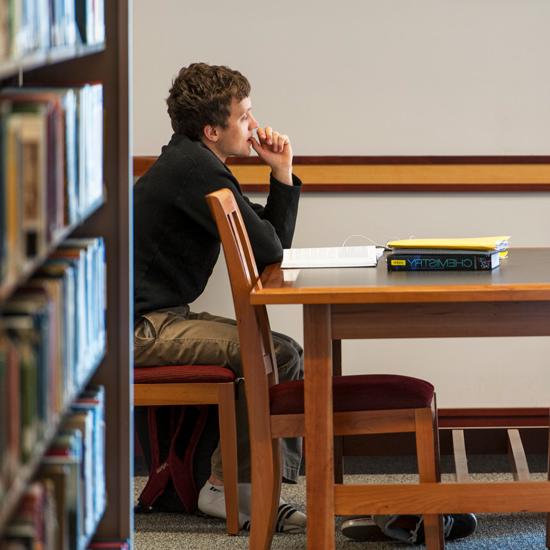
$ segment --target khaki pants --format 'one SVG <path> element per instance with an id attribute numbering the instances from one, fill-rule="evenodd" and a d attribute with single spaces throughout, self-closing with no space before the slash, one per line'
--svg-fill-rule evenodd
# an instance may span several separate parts
<path id="1" fill-rule="evenodd" d="M 172 364 L 213 364 L 230 368 L 239 377 L 243 377 L 237 328 L 235 320 L 212 315 L 206 312 L 198 313 L 190 312 L 188 306 L 155 311 L 142 316 L 137 322 L 135 328 L 135 350 L 134 355 L 136 367 Z M 303 353 L 300 345 L 288 336 L 273 332 L 273 339 L 280 381 L 294 380 L 303 378 Z M 239 476 L 239 482 L 250 482 L 250 452 L 246 404 L 243 384 L 239 384 L 236 409 Z M 297 480 L 301 461 L 302 449 L 302 438 L 289 438 L 281 441 L 283 477 L 292 482 Z M 223 480 L 220 448 L 219 443 L 211 458 L 211 473 Z"/>

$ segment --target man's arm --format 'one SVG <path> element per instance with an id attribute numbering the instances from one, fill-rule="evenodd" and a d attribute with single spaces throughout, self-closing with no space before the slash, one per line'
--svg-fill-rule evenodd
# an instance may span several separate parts
<path id="1" fill-rule="evenodd" d="M 291 245 L 296 221 L 301 182 L 292 172 L 293 152 L 289 137 L 274 130 L 270 127 L 259 127 L 257 131 L 257 139 L 253 138 L 249 141 L 260 158 L 271 168 L 272 172 L 270 179 L 270 190 L 265 208 L 250 203 L 251 206 L 261 218 L 268 220 L 274 227 L 283 247 L 288 249 Z"/>

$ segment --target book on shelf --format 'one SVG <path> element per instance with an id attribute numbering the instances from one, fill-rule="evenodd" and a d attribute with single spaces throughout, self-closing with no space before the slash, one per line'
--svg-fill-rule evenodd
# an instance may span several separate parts
<path id="1" fill-rule="evenodd" d="M 7 218 L 8 214 L 7 205 L 7 198 L 5 178 L 6 174 L 4 157 L 5 159 L 5 122 L 2 110 L 2 105 L 0 102 L 0 284 L 7 278 L 8 272 L 8 252 L 7 247 L 8 243 L 7 230 Z M 11 260 L 9 263 L 12 264 Z"/>
<path id="2" fill-rule="evenodd" d="M 10 14 L 8 8 L 8 4 L 11 0 L 0 0 L 0 64 L 6 62 L 10 56 L 10 34 L 9 30 L 10 22 Z"/>
<path id="3" fill-rule="evenodd" d="M 5 304 L 3 310 L 3 325 L 18 350 L 20 371 L 19 375 L 20 429 L 21 437 L 20 456 L 23 463 L 29 460 L 38 441 L 44 436 L 47 426 L 51 419 L 50 396 L 50 384 L 47 359 L 48 324 L 49 318 L 48 301 L 42 296 L 31 299 L 16 297 Z"/>
<path id="4" fill-rule="evenodd" d="M 103 43 L 105 41 L 104 6 L 104 0 L 95 0 L 93 3 L 88 0 L 76 0 L 76 20 L 80 37 L 83 44 L 91 45 Z"/>
<path id="5" fill-rule="evenodd" d="M 60 321 L 61 338 L 57 342 L 61 359 L 59 370 L 63 384 L 60 390 L 60 398 L 63 405 L 67 403 L 73 394 L 76 383 L 75 373 L 78 355 L 76 329 L 77 316 L 79 312 L 76 285 L 76 269 L 71 265 L 61 262 L 49 260 L 39 269 L 35 278 L 31 279 L 30 284 L 41 284 L 48 290 L 51 284 L 61 286 L 61 293 L 55 293 L 60 299 L 60 307 L 62 314 Z"/>
<path id="6" fill-rule="evenodd" d="M 83 483 L 82 456 L 83 450 L 82 433 L 77 429 L 63 431 L 55 438 L 40 466 L 38 474 L 39 479 L 50 479 L 54 483 L 57 508 L 57 521 L 60 527 L 60 538 L 65 541 L 63 548 L 79 550 L 80 546 L 79 542 L 84 533 L 82 501 L 83 495 Z"/>
<path id="7" fill-rule="evenodd" d="M 92 451 L 91 476 L 87 481 L 90 487 L 90 493 L 93 496 L 90 513 L 92 525 L 96 525 L 100 520 L 104 512 L 107 503 L 105 479 L 105 391 L 103 386 L 88 387 L 72 405 L 72 411 L 85 413 L 91 415 L 93 429 L 92 430 Z"/>
<path id="8" fill-rule="evenodd" d="M 498 251 L 486 252 L 481 251 L 428 249 L 420 250 L 413 250 L 403 249 L 388 254 L 387 259 L 387 263 L 388 271 L 486 271 L 491 270 L 499 266 L 500 262 L 500 255 Z"/>
<path id="9" fill-rule="evenodd" d="M 75 46 L 79 41 L 76 17 L 75 0 L 58 0 L 51 3 L 51 41 L 52 47 L 66 47 Z"/>
<path id="10" fill-rule="evenodd" d="M 65 311 L 65 302 L 64 281 L 61 279 L 47 278 L 35 276 L 27 282 L 25 286 L 18 291 L 31 297 L 33 292 L 44 292 L 48 298 L 50 311 L 48 333 L 48 363 L 51 375 L 51 406 L 54 413 L 60 412 L 67 401 L 67 397 L 59 381 L 64 380 L 67 370 L 63 352 L 65 327 L 67 317 Z"/>
<path id="11" fill-rule="evenodd" d="M 95 522 L 93 496 L 94 489 L 92 472 L 93 472 L 94 451 L 93 438 L 93 414 L 87 411 L 72 411 L 64 421 L 62 427 L 62 432 L 67 431 L 78 430 L 81 434 L 81 480 L 81 500 L 79 504 L 80 515 L 82 522 L 82 531 L 81 535 L 91 534 L 94 528 Z M 52 455 L 51 449 L 48 456 Z"/>
<path id="12" fill-rule="evenodd" d="M 0 433 L 0 495 L 7 491 L 17 472 L 20 461 L 20 432 L 21 428 L 20 417 L 20 398 L 19 393 L 20 389 L 20 362 L 19 353 L 12 339 L 8 335 L 3 321 L 0 317 L 0 422 L 1 426 Z"/>
<path id="13" fill-rule="evenodd" d="M 35 549 L 39 548 L 55 549 L 60 548 L 58 537 L 54 491 L 53 483 L 49 480 L 34 481 L 26 490 L 12 519 L 6 530 L 5 535 L 6 550 L 11 549 Z"/>
<path id="14" fill-rule="evenodd" d="M 45 137 L 44 133 L 46 110 L 43 105 L 35 105 L 33 112 L 20 112 L 13 108 L 7 110 L 5 101 L 0 105 L 3 142 L 1 168 L 3 172 L 2 185 L 3 202 L 6 208 L 4 245 L 8 262 L 4 270 L 7 276 L 16 276 L 15 269 L 45 251 L 47 239 L 46 228 L 46 196 Z"/>

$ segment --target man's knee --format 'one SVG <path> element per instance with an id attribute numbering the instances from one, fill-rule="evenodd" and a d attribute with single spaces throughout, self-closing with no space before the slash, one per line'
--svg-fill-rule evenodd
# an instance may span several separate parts
<path id="1" fill-rule="evenodd" d="M 275 353 L 278 367 L 280 380 L 295 380 L 303 378 L 303 353 L 301 347 L 289 337 L 282 335 L 274 334 L 273 337 Z"/>

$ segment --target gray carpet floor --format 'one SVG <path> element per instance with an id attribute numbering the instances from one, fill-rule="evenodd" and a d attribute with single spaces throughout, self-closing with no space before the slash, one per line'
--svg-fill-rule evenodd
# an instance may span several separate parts
<path id="1" fill-rule="evenodd" d="M 192 515 L 178 514 L 153 513 L 135 516 L 135 549 L 140 550 L 214 550 L 219 549 L 228 550 L 248 548 L 248 538 L 246 532 L 234 537 L 226 535 L 224 521 Z M 446 547 L 450 550 L 531 550 L 545 549 L 545 516 L 541 514 L 478 515 L 478 528 L 475 534 L 469 538 L 447 543 Z M 351 541 L 340 534 L 337 528 L 343 518 L 337 518 L 336 548 L 344 550 L 381 550 L 419 548 L 414 546 L 390 543 L 360 543 Z M 346 483 L 379 483 L 400 481 L 404 483 L 416 482 L 416 476 L 409 474 L 399 475 L 354 475 L 346 476 Z M 274 537 L 272 550 L 297 550 L 306 548 L 305 535 L 291 535 L 279 534 Z M 304 511 L 305 495 L 304 477 L 298 485 L 283 485 L 282 497 Z M 509 474 L 473 474 L 474 479 L 499 481 L 512 479 Z M 145 482 L 145 477 L 135 477 L 135 490 L 136 500 Z M 545 474 L 532 474 L 533 479 L 545 479 Z"/>

